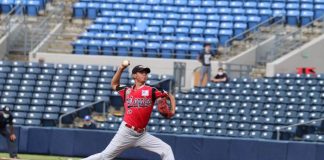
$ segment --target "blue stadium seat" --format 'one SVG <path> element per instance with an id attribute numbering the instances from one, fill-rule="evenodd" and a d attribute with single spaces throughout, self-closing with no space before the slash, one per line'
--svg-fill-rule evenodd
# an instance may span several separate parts
<path id="1" fill-rule="evenodd" d="M 15 2 L 14 0 L 4 0 L 2 1 L 0 7 L 1 5 L 1 9 L 2 13 L 7 14 L 13 9 Z"/>
<path id="2" fill-rule="evenodd" d="M 91 55 L 99 55 L 100 50 L 102 43 L 100 40 L 89 40 L 87 46 L 88 44 L 88 54 Z"/>
<path id="3" fill-rule="evenodd" d="M 56 121 L 58 120 L 58 114 L 48 113 L 44 113 L 42 118 L 42 122 L 43 126 L 56 126 L 56 122 L 57 123 Z"/>
<path id="4" fill-rule="evenodd" d="M 110 123 L 112 124 L 108 124 L 108 129 L 107 127 L 108 130 L 117 131 L 119 127 L 119 124 L 117 123 Z"/>
<path id="5" fill-rule="evenodd" d="M 275 9 L 271 11 L 274 11 L 272 13 L 273 15 L 272 16 L 277 18 L 273 19 L 276 21 L 283 19 L 281 18 L 286 16 L 286 10 L 279 9 Z"/>
<path id="6" fill-rule="evenodd" d="M 324 13 L 324 4 L 315 4 L 314 6 L 314 10 L 315 14 L 314 19 L 320 18 Z"/>
<path id="7" fill-rule="evenodd" d="M 88 32 L 97 33 L 102 31 L 103 27 L 103 25 L 101 24 L 91 24 L 90 26 L 86 27 L 86 29 Z"/>
<path id="8" fill-rule="evenodd" d="M 258 16 L 248 16 L 248 28 L 250 29 L 256 26 L 261 22 L 261 18 Z"/>
<path id="9" fill-rule="evenodd" d="M 161 49 L 161 57 L 165 58 L 169 58 L 173 57 L 174 50 L 175 46 L 175 44 L 170 42 L 165 42 L 167 43 L 162 43 L 161 47 L 160 51 Z"/>
<path id="10" fill-rule="evenodd" d="M 189 34 L 189 27 L 178 27 L 177 29 L 176 27 L 175 35 L 179 37 L 185 37 L 189 35 L 188 32 Z"/>
<path id="11" fill-rule="evenodd" d="M 74 76 L 74 78 L 78 78 L 81 80 L 76 79 L 75 81 L 81 81 L 82 78 L 80 77 L 85 75 L 85 71 L 82 69 L 74 69 L 73 71 L 72 69 L 70 75 Z M 71 81 L 72 77 L 69 77 L 68 80 Z"/>
<path id="12" fill-rule="evenodd" d="M 76 2 L 78 3 L 74 3 L 73 8 L 73 17 L 76 18 L 85 18 L 86 14 L 87 3 L 85 2 Z"/>
<path id="13" fill-rule="evenodd" d="M 159 132 L 164 133 L 170 133 L 171 131 L 171 127 L 167 126 L 163 126 L 159 127 Z"/>
<path id="14" fill-rule="evenodd" d="M 11 72 L 11 68 L 7 66 L 0 66 L 0 72 L 3 73 L 7 73 Z"/>
<path id="15" fill-rule="evenodd" d="M 23 98 L 17 98 L 16 100 L 16 104 L 23 105 L 29 105 L 31 103 L 30 100 L 31 99 Z"/>
<path id="16" fill-rule="evenodd" d="M 61 94 L 49 94 L 48 96 L 48 100 L 61 100 L 63 97 L 63 95 Z"/>
<path id="17" fill-rule="evenodd" d="M 49 113 L 59 113 L 60 111 L 60 107 L 49 106 L 47 107 L 46 107 L 44 112 Z"/>
<path id="18" fill-rule="evenodd" d="M 115 24 L 106 24 L 102 26 L 102 31 L 105 33 L 115 33 L 117 30 L 117 25 Z"/>
<path id="19" fill-rule="evenodd" d="M 76 108 L 78 104 L 77 105 L 77 101 L 73 100 L 63 100 L 62 102 L 62 106 L 67 107 Z"/>
<path id="20" fill-rule="evenodd" d="M 51 68 L 44 68 L 41 72 L 41 74 L 46 74 L 51 75 L 55 74 L 56 70 Z M 36 73 L 36 72 L 35 71 L 35 73 Z"/>
<path id="21" fill-rule="evenodd" d="M 149 126 L 148 129 L 149 132 L 159 132 L 160 130 L 159 131 L 159 126 Z"/>
<path id="22" fill-rule="evenodd" d="M 13 118 L 26 118 L 27 114 L 26 112 L 13 112 L 12 114 Z"/>
<path id="23" fill-rule="evenodd" d="M 40 9 L 40 1 L 27 1 L 27 14 L 30 16 L 37 16 Z"/>
<path id="24" fill-rule="evenodd" d="M 37 89 L 37 87 L 49 87 L 51 84 L 52 83 L 48 80 L 38 80 L 36 83 L 36 88 L 34 89 Z M 39 89 L 37 90 L 39 90 L 43 89 L 41 88 Z"/>
<path id="25" fill-rule="evenodd" d="M 242 8 L 233 8 L 232 10 L 232 14 L 233 16 L 237 16 L 241 15 L 241 16 L 245 14 L 245 10 Z"/>
<path id="26" fill-rule="evenodd" d="M 245 35 L 242 35 L 242 34 L 247 28 L 247 24 L 245 23 L 238 23 L 240 22 L 234 24 L 234 36 L 237 36 L 237 39 L 243 39 Z"/>
<path id="27" fill-rule="evenodd" d="M 87 48 L 88 40 L 84 39 L 80 39 L 72 43 L 74 49 L 74 53 L 77 54 L 85 54 L 87 52 Z"/>
<path id="28" fill-rule="evenodd" d="M 95 24 L 99 24 L 103 25 L 108 23 L 109 21 L 108 22 L 109 18 L 107 17 L 97 17 L 94 21 Z"/>
<path id="29" fill-rule="evenodd" d="M 164 25 L 166 27 L 176 27 L 178 25 L 178 21 L 174 20 L 165 20 Z"/>
<path id="30" fill-rule="evenodd" d="M 29 106 L 27 105 L 15 105 L 14 107 L 14 111 L 21 112 L 28 112 L 29 110 Z"/>
<path id="31" fill-rule="evenodd" d="M 100 75 L 100 72 L 98 71 L 98 67 L 96 70 L 89 70 L 89 68 L 87 72 L 86 70 L 86 74 L 84 75 L 89 76 L 90 80 L 88 81 L 97 81 L 97 77 L 101 76 Z M 88 78 L 87 76 L 86 78 Z"/>
<path id="32" fill-rule="evenodd" d="M 117 30 L 117 32 L 122 34 L 126 34 L 130 33 L 131 30 L 131 26 L 129 25 L 124 24 L 126 25 L 118 25 Z"/>
<path id="33" fill-rule="evenodd" d="M 7 91 L 15 91 L 13 92 L 18 91 L 18 86 L 16 85 L 4 85 L 4 90 Z"/>
<path id="34" fill-rule="evenodd" d="M 70 70 L 68 69 L 59 69 L 56 71 L 56 75 L 61 76 L 66 76 L 70 75 Z"/>
<path id="35" fill-rule="evenodd" d="M 30 111 L 34 113 L 40 112 L 40 113 L 44 112 L 45 108 L 46 107 L 40 106 L 30 106 Z M 45 104 L 45 103 L 44 102 L 44 104 Z"/>
<path id="36" fill-rule="evenodd" d="M 187 43 L 178 43 L 175 48 L 176 58 L 181 59 L 187 58 L 186 57 L 188 52 L 189 46 Z"/>
<path id="37" fill-rule="evenodd" d="M 165 10 L 165 6 L 161 5 L 163 6 L 158 5 L 154 5 L 152 8 L 152 11 L 155 12 L 164 12 Z"/>
<path id="38" fill-rule="evenodd" d="M 118 10 L 123 10 L 127 7 L 126 6 L 125 4 L 118 3 L 114 3 L 113 5 L 113 9 L 117 11 Z"/>
<path id="39" fill-rule="evenodd" d="M 234 9 L 238 8 L 241 8 L 243 6 L 243 2 L 241 1 L 231 1 L 229 5 L 231 8 L 236 8 Z"/>
<path id="40" fill-rule="evenodd" d="M 271 9 L 260 9 L 259 12 L 259 14 L 261 18 L 261 22 L 263 22 L 269 19 L 273 14 Z M 267 26 L 270 22 L 267 22 L 269 23 L 266 23 Z"/>
<path id="41" fill-rule="evenodd" d="M 115 12 L 113 11 L 111 11 L 112 5 L 110 4 L 102 4 L 100 9 L 101 11 L 100 12 L 100 16 L 107 17 L 111 18 L 115 16 Z M 105 8 L 106 6 L 107 8 L 108 9 Z"/>
<path id="42" fill-rule="evenodd" d="M 219 31 L 219 36 L 220 44 L 224 46 L 231 37 L 233 35 L 233 31 L 229 29 L 222 29 L 220 30 Z"/>
<path id="43" fill-rule="evenodd" d="M 302 11 L 300 16 L 301 18 L 301 25 L 303 26 L 309 24 L 312 20 L 313 22 L 314 12 L 312 11 L 305 10 L 303 11 Z"/>
<path id="44" fill-rule="evenodd" d="M 174 27 L 165 27 L 161 28 L 161 33 L 160 31 L 161 35 L 165 35 L 165 36 L 169 35 L 173 35 L 175 32 Z"/>
<path id="45" fill-rule="evenodd" d="M 190 56 L 191 58 L 189 59 L 196 59 L 199 54 L 203 48 L 203 46 L 198 44 L 192 44 L 190 47 Z"/>
<path id="46" fill-rule="evenodd" d="M 143 57 L 143 53 L 145 52 L 145 42 L 143 41 L 134 41 L 132 44 L 132 56 L 137 57 Z"/>
<path id="47" fill-rule="evenodd" d="M 129 48 L 131 45 L 131 41 L 125 40 L 121 41 L 118 41 L 117 44 L 117 54 L 120 56 L 127 56 L 129 53 L 130 48 Z"/>
<path id="48" fill-rule="evenodd" d="M 27 118 L 30 119 L 41 119 L 43 115 L 42 113 L 32 112 L 31 112 L 27 114 Z"/>
<path id="49" fill-rule="evenodd" d="M 26 68 L 24 67 L 13 67 L 11 71 L 13 73 L 25 73 L 26 72 Z"/>
<path id="50" fill-rule="evenodd" d="M 259 16 L 259 10 L 257 9 L 246 9 L 245 11 L 245 15 L 248 16 Z"/>
<path id="51" fill-rule="evenodd" d="M 300 11 L 298 10 L 288 10 L 287 13 L 287 23 L 290 25 L 297 26 L 295 25 L 299 24 Z"/>
<path id="52" fill-rule="evenodd" d="M 155 42 L 151 42 L 147 43 L 146 49 L 146 53 L 148 57 L 156 57 L 159 52 L 160 44 L 161 43 Z"/>
<path id="53" fill-rule="evenodd" d="M 102 42 L 102 48 L 101 48 L 103 55 L 112 55 L 114 54 L 116 49 L 115 48 L 116 44 L 117 46 L 117 41 L 113 40 L 106 40 Z"/>
<path id="54" fill-rule="evenodd" d="M 6 84 L 9 85 L 20 85 L 21 81 L 20 83 L 20 80 L 16 79 L 7 79 Z"/>
<path id="55" fill-rule="evenodd" d="M 38 119 L 26 119 L 25 121 L 25 125 L 30 126 L 40 126 L 41 125 L 41 121 Z"/>

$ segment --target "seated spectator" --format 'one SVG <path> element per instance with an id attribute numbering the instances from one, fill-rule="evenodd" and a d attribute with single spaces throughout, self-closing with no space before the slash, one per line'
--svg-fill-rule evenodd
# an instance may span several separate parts
<path id="1" fill-rule="evenodd" d="M 226 73 L 225 74 L 223 68 L 220 68 L 219 67 L 218 72 L 216 75 L 211 81 L 216 83 L 223 82 L 228 82 L 228 77 Z"/>
<path id="2" fill-rule="evenodd" d="M 81 128 L 88 129 L 96 129 L 97 128 L 94 122 L 92 121 L 90 116 L 88 115 L 87 114 L 84 118 L 84 120 L 83 127 Z"/>

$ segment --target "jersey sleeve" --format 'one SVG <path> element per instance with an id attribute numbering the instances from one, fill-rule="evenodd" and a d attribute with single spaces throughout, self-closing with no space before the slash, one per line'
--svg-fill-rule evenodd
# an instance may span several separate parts
<path id="1" fill-rule="evenodd" d="M 155 93 L 155 97 L 156 99 L 159 98 L 164 97 L 168 97 L 168 92 L 162 89 L 157 89 L 156 87 L 155 91 L 154 95 Z"/>
<path id="2" fill-rule="evenodd" d="M 116 90 L 122 98 L 124 102 L 125 93 L 125 90 L 126 86 L 122 86 L 118 85 L 116 88 Z"/>

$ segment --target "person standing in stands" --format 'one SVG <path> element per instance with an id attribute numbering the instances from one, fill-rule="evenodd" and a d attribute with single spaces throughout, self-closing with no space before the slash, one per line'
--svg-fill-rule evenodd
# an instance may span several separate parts
<path id="1" fill-rule="evenodd" d="M 216 75 L 211 81 L 217 83 L 223 82 L 224 83 L 228 82 L 228 78 L 229 79 L 226 73 L 225 73 L 223 68 L 219 68 L 218 71 L 218 73 Z"/>
<path id="2" fill-rule="evenodd" d="M 205 75 L 207 75 L 207 81 L 211 80 L 210 79 L 211 71 L 211 60 L 214 55 L 212 52 L 211 48 L 211 44 L 210 43 L 206 43 L 205 42 L 203 51 L 199 54 L 197 58 L 198 60 L 202 65 L 200 75 L 199 82 L 198 86 L 202 86 L 202 85 Z"/>
<path id="3" fill-rule="evenodd" d="M 16 136 L 14 132 L 13 121 L 13 117 L 8 106 L 4 106 L 6 107 L 3 107 L 1 112 L 0 113 L 0 131 L 1 135 L 7 140 L 8 151 L 11 159 L 12 158 L 14 159 L 18 158 L 17 155 L 17 148 L 15 143 L 16 139 Z M 8 125 L 9 127 L 9 132 L 8 129 Z"/>
<path id="4" fill-rule="evenodd" d="M 95 122 L 94 124 L 90 116 L 88 115 L 87 114 L 84 118 L 83 127 L 81 128 L 86 129 L 96 129 L 97 128 L 95 124 Z"/>

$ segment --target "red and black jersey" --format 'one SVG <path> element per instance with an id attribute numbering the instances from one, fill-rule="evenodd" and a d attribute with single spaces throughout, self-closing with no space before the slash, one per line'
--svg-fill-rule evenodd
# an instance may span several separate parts
<path id="1" fill-rule="evenodd" d="M 166 91 L 157 89 L 157 88 L 146 85 L 144 85 L 135 91 L 134 86 L 125 87 L 127 86 L 123 87 L 118 86 L 117 89 L 116 89 L 122 98 L 125 110 L 124 119 L 124 121 L 128 124 L 138 128 L 145 128 L 147 125 L 154 105 L 155 99 L 168 96 L 167 92 Z"/>

